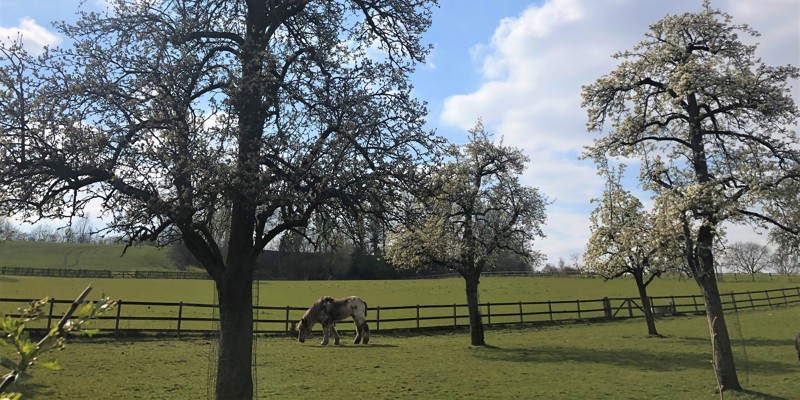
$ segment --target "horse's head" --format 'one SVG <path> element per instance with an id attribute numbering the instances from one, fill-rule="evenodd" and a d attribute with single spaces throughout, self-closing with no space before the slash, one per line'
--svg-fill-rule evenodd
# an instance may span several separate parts
<path id="1" fill-rule="evenodd" d="M 300 343 L 304 343 L 305 339 L 311 336 L 311 326 L 306 318 L 301 318 L 297 326 L 298 332 L 298 340 Z"/>

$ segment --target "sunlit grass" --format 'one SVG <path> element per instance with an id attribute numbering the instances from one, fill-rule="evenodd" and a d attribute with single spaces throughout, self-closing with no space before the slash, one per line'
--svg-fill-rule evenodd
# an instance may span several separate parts
<path id="1" fill-rule="evenodd" d="M 660 319 L 659 328 L 666 338 L 648 338 L 640 320 L 571 324 L 536 328 L 488 329 L 486 347 L 470 347 L 467 331 L 424 335 L 374 335 L 369 346 L 349 345 L 350 337 L 343 337 L 344 346 L 317 346 L 317 338 L 302 345 L 286 337 L 259 337 L 257 354 L 258 398 L 331 398 L 514 399 L 525 398 L 562 399 L 718 399 L 711 367 L 707 322 L 703 316 Z M 151 339 L 117 340 L 102 338 L 70 343 L 65 351 L 54 354 L 65 369 L 56 373 L 42 369 L 34 370 L 34 378 L 20 387 L 28 399 L 64 398 L 185 399 L 206 398 L 209 366 L 213 366 L 213 339 Z M 726 399 L 795 399 L 800 391 L 800 367 L 792 343 L 800 316 L 800 306 L 728 314 L 740 380 L 748 393 L 726 393 Z"/>

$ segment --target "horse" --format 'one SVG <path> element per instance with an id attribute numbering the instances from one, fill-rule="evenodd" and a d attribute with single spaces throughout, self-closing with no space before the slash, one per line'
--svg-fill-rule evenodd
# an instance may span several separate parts
<path id="1" fill-rule="evenodd" d="M 356 336 L 353 344 L 360 344 L 363 338 L 363 343 L 367 344 L 370 338 L 369 329 L 366 321 L 367 303 L 357 296 L 350 296 L 339 299 L 335 299 L 329 296 L 324 296 L 312 304 L 312 305 L 305 313 L 298 323 L 298 341 L 303 344 L 305 339 L 311 336 L 311 332 L 314 325 L 318 322 L 322 324 L 323 330 L 323 340 L 320 345 L 327 345 L 329 341 L 329 337 L 333 335 L 335 345 L 339 345 L 340 341 L 339 335 L 335 328 L 335 323 L 352 316 L 354 322 L 356 327 Z"/>
<path id="2" fill-rule="evenodd" d="M 799 332 L 795 339 L 795 345 L 798 355 L 798 360 L 800 360 L 800 334 Z"/>

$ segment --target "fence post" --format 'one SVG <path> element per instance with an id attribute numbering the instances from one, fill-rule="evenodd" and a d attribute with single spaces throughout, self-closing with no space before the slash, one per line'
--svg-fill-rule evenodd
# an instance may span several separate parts
<path id="1" fill-rule="evenodd" d="M 177 334 L 179 338 L 181 334 L 182 310 L 183 312 L 183 303 L 182 300 L 179 304 L 179 308 L 177 324 Z"/>
<path id="2" fill-rule="evenodd" d="M 524 323 L 523 316 L 523 310 L 522 303 L 520 300 L 519 305 L 519 312 L 520 322 L 521 324 Z"/>
<path id="3" fill-rule="evenodd" d="M 50 305 L 49 309 L 47 325 L 47 330 L 49 331 L 51 328 L 51 323 L 53 315 L 54 303 L 54 299 L 52 298 L 50 299 L 49 300 Z"/>
<path id="4" fill-rule="evenodd" d="M 786 295 L 785 290 L 784 288 L 781 288 L 782 295 L 783 297 L 784 303 L 783 303 L 784 305 L 789 304 L 788 301 L 788 299 Z"/>
<path id="5" fill-rule="evenodd" d="M 376 311 L 376 331 L 380 331 L 380 306 L 377 306 Z"/>
<path id="6" fill-rule="evenodd" d="M 580 321 L 581 317 L 581 314 L 580 299 L 577 299 L 576 301 L 577 309 L 578 318 Z"/>
<path id="7" fill-rule="evenodd" d="M 418 303 L 416 306 L 416 326 L 418 330 L 420 327 L 420 307 Z"/>
<path id="8" fill-rule="evenodd" d="M 629 313 L 629 317 L 633 317 L 632 305 L 632 301 L 629 297 L 628 299 L 626 299 L 627 304 Z"/>
<path id="9" fill-rule="evenodd" d="M 487 309 L 488 325 L 491 325 L 491 306 L 490 302 L 487 302 Z"/>
<path id="10" fill-rule="evenodd" d="M 289 333 L 290 332 L 289 325 L 290 323 L 289 318 L 290 306 L 287 305 L 285 311 L 285 332 Z"/>
<path id="11" fill-rule="evenodd" d="M 457 307 L 455 303 L 453 305 L 453 317 L 454 327 L 457 327 Z"/>
<path id="12" fill-rule="evenodd" d="M 695 312 L 698 313 L 699 311 L 699 309 L 696 297 L 698 295 L 692 295 L 693 305 L 694 303 Z"/>
<path id="13" fill-rule="evenodd" d="M 738 312 L 737 302 L 736 301 L 734 293 L 735 292 L 731 292 L 730 294 L 731 300 L 733 304 L 733 307 L 734 311 Z"/>
<path id="14" fill-rule="evenodd" d="M 120 321 L 121 310 L 123 302 L 122 300 L 118 300 L 117 303 L 117 312 L 115 324 L 115 333 L 118 333 L 119 329 Z"/>
<path id="15" fill-rule="evenodd" d="M 755 309 L 754 303 L 751 292 L 748 291 L 747 293 L 749 300 L 749 301 L 751 305 L 751 309 Z"/>
<path id="16" fill-rule="evenodd" d="M 552 304 L 550 300 L 548 300 L 548 312 L 550 320 L 551 321 L 553 321 L 553 315 L 552 308 Z"/>
<path id="17" fill-rule="evenodd" d="M 764 292 L 768 301 L 769 306 L 771 307 L 772 305 L 768 290 L 765 290 Z"/>
<path id="18" fill-rule="evenodd" d="M 610 299 L 608 297 L 604 297 L 602 300 L 605 317 L 608 319 L 613 318 L 611 307 Z"/>

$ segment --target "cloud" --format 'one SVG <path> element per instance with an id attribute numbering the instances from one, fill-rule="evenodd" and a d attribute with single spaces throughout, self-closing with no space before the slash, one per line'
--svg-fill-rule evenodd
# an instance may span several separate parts
<path id="1" fill-rule="evenodd" d="M 26 49 L 33 54 L 40 54 L 45 46 L 53 46 L 61 43 L 61 38 L 40 25 L 34 19 L 25 17 L 19 20 L 19 25 L 15 27 L 0 27 L 0 42 L 7 43 L 11 43 L 20 37 Z"/>
<path id="2" fill-rule="evenodd" d="M 469 52 L 482 77 L 482 83 L 474 92 L 453 95 L 445 99 L 439 124 L 467 131 L 480 116 L 490 131 L 509 145 L 522 148 L 531 157 L 532 165 L 523 180 L 527 184 L 540 187 L 543 193 L 558 200 L 549 209 L 548 238 L 536 245 L 553 259 L 582 251 L 588 235 L 588 216 L 591 210 L 590 199 L 602 194 L 602 179 L 595 174 L 591 162 L 577 160 L 577 156 L 596 136 L 585 131 L 586 115 L 581 106 L 581 87 L 612 71 L 618 62 L 610 56 L 618 51 L 630 49 L 644 37 L 649 25 L 669 14 L 700 11 L 702 4 L 699 0 L 660 2 L 625 0 L 550 0 L 529 6 L 518 16 L 501 20 L 488 42 L 475 44 Z M 800 28 L 797 22 L 800 12 L 800 0 L 767 0 L 756 2 L 729 0 L 712 4 L 733 15 L 735 23 L 747 23 L 762 33 L 758 55 L 768 64 L 797 64 L 800 59 Z M 636 175 L 635 168 L 627 173 Z"/>

